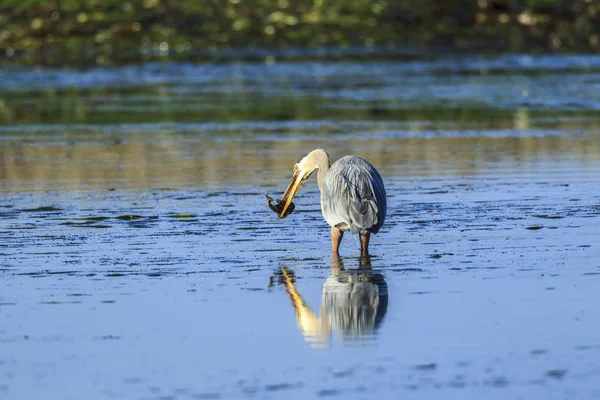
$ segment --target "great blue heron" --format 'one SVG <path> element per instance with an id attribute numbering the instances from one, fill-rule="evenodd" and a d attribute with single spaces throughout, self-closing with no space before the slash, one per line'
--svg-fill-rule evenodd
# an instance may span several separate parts
<path id="1" fill-rule="evenodd" d="M 324 218 L 331 227 L 331 236 L 332 252 L 333 256 L 339 256 L 339 249 L 344 231 L 349 231 L 353 234 L 360 233 L 361 253 L 362 257 L 368 255 L 368 249 L 371 233 L 377 233 L 383 224 L 386 216 L 386 194 L 384 185 L 380 175 L 374 167 L 364 159 L 352 155 L 343 157 L 330 166 L 329 154 L 322 149 L 315 149 L 299 159 L 295 165 L 291 182 L 281 200 L 286 202 L 280 216 L 283 216 L 300 188 L 315 170 L 318 170 L 317 181 L 321 194 L 321 207 Z"/>

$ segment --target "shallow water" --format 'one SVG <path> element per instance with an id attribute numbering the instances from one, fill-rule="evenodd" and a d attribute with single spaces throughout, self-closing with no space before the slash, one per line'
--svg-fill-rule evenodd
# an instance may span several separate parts
<path id="1" fill-rule="evenodd" d="M 130 398 L 167 399 L 348 397 L 353 398 L 596 398 L 600 396 L 600 250 L 600 191 L 600 56 L 540 57 L 506 56 L 483 59 L 470 57 L 410 62 L 323 62 L 208 64 L 161 64 L 81 71 L 7 69 L 0 73 L 0 275 L 0 398 Z M 370 267 L 359 259 L 356 241 L 348 235 L 342 243 L 343 265 L 331 264 L 328 227 L 320 214 L 317 184 L 307 184 L 296 199 L 296 211 L 281 221 L 267 207 L 264 194 L 282 195 L 297 157 L 316 146 L 326 148 L 334 159 L 351 152 L 369 159 L 383 175 L 388 193 L 388 218 L 382 231 L 372 239 Z"/>

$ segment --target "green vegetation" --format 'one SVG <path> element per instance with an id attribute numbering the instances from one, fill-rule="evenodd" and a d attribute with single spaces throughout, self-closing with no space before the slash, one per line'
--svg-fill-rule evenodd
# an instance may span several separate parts
<path id="1" fill-rule="evenodd" d="M 47 60 L 112 62 L 122 59 L 143 59 L 147 57 L 188 57 L 194 54 L 222 49 L 256 47 L 267 48 L 345 46 L 372 46 L 417 47 L 423 49 L 472 50 L 493 52 L 506 51 L 579 51 L 594 52 L 600 50 L 600 2 L 588 0 L 403 0 L 97 0 L 2 0 L 0 4 L 0 53 L 9 57 L 22 56 L 45 56 Z"/>

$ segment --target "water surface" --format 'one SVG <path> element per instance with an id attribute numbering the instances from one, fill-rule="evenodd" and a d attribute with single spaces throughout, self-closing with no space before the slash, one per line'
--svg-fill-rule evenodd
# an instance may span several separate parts
<path id="1" fill-rule="evenodd" d="M 600 394 L 600 305 L 597 288 L 600 277 L 598 177 L 600 173 L 600 57 L 591 56 L 505 56 L 492 58 L 465 57 L 405 62 L 313 62 L 205 64 L 161 64 L 86 70 L 13 68 L 0 72 L 0 290 L 0 394 L 6 398 L 132 398 L 163 399 L 348 397 L 353 398 L 597 398 Z M 360 260 L 357 241 L 347 234 L 342 244 L 343 266 L 330 259 L 329 230 L 320 213 L 317 185 L 308 183 L 297 198 L 295 213 L 281 221 L 267 209 L 264 194 L 281 195 L 298 156 L 316 147 L 325 147 L 334 159 L 350 153 L 365 157 L 382 173 L 388 193 L 388 217 L 381 233 L 372 239 L 372 260 Z"/>

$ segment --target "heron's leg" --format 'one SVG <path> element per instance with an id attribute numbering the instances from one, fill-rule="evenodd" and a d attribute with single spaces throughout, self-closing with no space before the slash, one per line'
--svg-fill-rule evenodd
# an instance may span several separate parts
<path id="1" fill-rule="evenodd" d="M 343 235 L 343 231 L 340 229 L 335 227 L 331 227 L 331 237 L 332 251 L 332 255 L 335 257 L 339 257 L 339 249 Z"/>
<path id="2" fill-rule="evenodd" d="M 371 233 L 370 232 L 360 233 L 361 253 L 361 257 L 365 257 L 369 255 L 368 249 L 370 238 Z"/>

